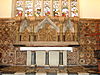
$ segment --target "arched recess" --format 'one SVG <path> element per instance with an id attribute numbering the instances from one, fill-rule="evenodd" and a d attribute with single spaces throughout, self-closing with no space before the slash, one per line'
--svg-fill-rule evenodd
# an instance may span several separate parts
<path id="1" fill-rule="evenodd" d="M 38 41 L 56 41 L 57 39 L 57 31 L 55 29 L 51 28 L 52 27 L 48 24 L 44 24 L 46 25 L 41 29 L 39 29 L 38 33 L 37 31 L 38 37 Z"/>
<path id="2" fill-rule="evenodd" d="M 29 29 L 25 29 L 22 33 L 21 31 L 19 38 L 20 36 L 20 41 L 31 41 L 31 33 L 27 30 Z"/>
<path id="3" fill-rule="evenodd" d="M 39 31 L 39 29 L 43 28 L 45 25 L 46 24 L 48 24 L 54 29 L 58 32 L 60 32 L 60 29 L 56 26 L 58 25 L 53 24 L 55 23 L 47 17 L 45 19 L 36 26 L 34 31 L 35 33 Z"/>
<path id="4" fill-rule="evenodd" d="M 26 18 L 22 20 L 19 30 L 19 41 L 32 41 L 32 28 Z"/>
<path id="5" fill-rule="evenodd" d="M 59 27 L 56 26 L 58 25 L 55 25 L 47 16 L 45 19 L 36 26 L 34 32 L 38 35 L 37 39 L 38 38 L 37 40 L 40 41 L 57 41 L 57 36 L 58 38 L 57 33 L 61 32 L 60 31 Z"/>
<path id="6" fill-rule="evenodd" d="M 66 21 L 63 28 L 63 32 L 64 34 L 63 35 L 64 41 L 75 41 L 75 37 L 74 39 L 75 36 L 74 33 L 75 35 L 75 30 L 74 23 L 70 20 L 72 19 L 68 18 L 67 23 Z"/>

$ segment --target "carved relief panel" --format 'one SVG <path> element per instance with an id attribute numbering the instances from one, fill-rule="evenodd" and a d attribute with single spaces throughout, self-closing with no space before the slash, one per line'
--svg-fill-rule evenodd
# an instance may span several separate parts
<path id="1" fill-rule="evenodd" d="M 68 55 L 67 59 L 68 61 L 67 60 L 68 64 L 69 65 L 78 65 L 79 63 L 78 64 L 79 57 L 79 53 L 78 48 L 73 48 L 73 52 L 69 51 L 68 52 L 67 57 Z"/>
<path id="2" fill-rule="evenodd" d="M 9 64 L 10 65 L 15 64 L 15 55 L 16 57 L 15 51 L 14 51 L 10 49 L 11 50 L 3 50 L 2 55 L 3 53 L 2 58 L 2 60 L 1 60 L 3 64 Z"/>
<path id="3" fill-rule="evenodd" d="M 97 65 L 97 60 L 94 56 L 94 51 L 92 50 L 80 50 L 79 53 L 79 64 L 84 65 Z"/>
<path id="4" fill-rule="evenodd" d="M 26 65 L 27 56 L 27 52 L 16 51 L 16 65 Z"/>
<path id="5" fill-rule="evenodd" d="M 16 31 L 15 26 L 6 26 L 10 24 L 9 23 L 5 25 L 1 25 L 0 28 L 0 44 L 11 44 L 15 42 L 15 34 L 14 36 L 15 33 L 15 29 Z"/>
<path id="6" fill-rule="evenodd" d="M 75 40 L 74 37 L 75 36 L 74 33 L 73 33 L 70 31 L 66 31 L 65 34 L 65 41 L 74 41 Z"/>
<path id="7" fill-rule="evenodd" d="M 26 30 L 19 35 L 19 40 L 22 41 L 30 41 L 31 40 L 30 36 L 31 37 L 29 32 Z"/>
<path id="8" fill-rule="evenodd" d="M 56 41 L 57 39 L 57 31 L 48 24 L 44 24 L 46 25 L 41 29 L 39 30 L 37 34 L 38 34 L 38 41 Z"/>

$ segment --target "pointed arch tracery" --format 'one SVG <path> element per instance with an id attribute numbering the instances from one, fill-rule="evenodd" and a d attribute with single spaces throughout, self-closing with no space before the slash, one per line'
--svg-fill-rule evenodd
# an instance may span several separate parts
<path id="1" fill-rule="evenodd" d="M 78 1 L 79 0 L 16 0 L 16 2 L 15 7 L 16 5 L 15 9 L 16 9 L 14 12 L 16 11 L 16 16 L 27 16 L 25 17 L 30 16 L 38 16 L 36 17 L 41 16 L 56 16 L 71 17 L 79 17 Z"/>

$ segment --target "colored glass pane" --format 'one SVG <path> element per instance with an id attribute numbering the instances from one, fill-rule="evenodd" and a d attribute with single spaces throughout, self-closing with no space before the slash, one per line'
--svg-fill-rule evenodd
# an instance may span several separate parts
<path id="1" fill-rule="evenodd" d="M 59 4 L 59 0 L 53 0 L 53 16 L 59 16 L 60 15 Z"/>
<path id="2" fill-rule="evenodd" d="M 71 17 L 77 17 L 78 15 L 78 6 L 77 8 L 78 4 L 77 0 L 71 0 Z"/>
<path id="3" fill-rule="evenodd" d="M 33 11 L 33 4 L 32 0 L 26 0 L 25 3 L 25 16 L 32 16 L 33 14 L 32 15 Z"/>
<path id="4" fill-rule="evenodd" d="M 43 14 L 41 13 L 42 7 L 42 1 L 40 0 L 35 0 L 35 1 L 34 5 L 35 3 L 34 7 L 35 5 L 34 11 L 34 15 L 37 16 L 41 16 Z"/>
<path id="5" fill-rule="evenodd" d="M 50 0 L 44 0 L 44 16 L 50 16 Z"/>
<path id="6" fill-rule="evenodd" d="M 17 0 L 16 5 L 16 16 L 22 16 L 23 10 L 23 1 L 21 0 Z"/>
<path id="7" fill-rule="evenodd" d="M 69 12 L 68 5 L 68 0 L 62 0 L 62 16 L 67 17 L 69 16 Z"/>
<path id="8" fill-rule="evenodd" d="M 52 16 L 57 16 L 72 17 L 78 17 L 79 16 L 78 11 L 78 1 L 76 0 L 17 0 L 16 5 L 16 16 L 22 16 L 22 15 L 27 17 L 28 16 L 50 16 L 52 13 Z"/>

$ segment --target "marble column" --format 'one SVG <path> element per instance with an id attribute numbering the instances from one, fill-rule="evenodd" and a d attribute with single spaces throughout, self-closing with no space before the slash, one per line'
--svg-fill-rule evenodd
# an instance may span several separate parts
<path id="1" fill-rule="evenodd" d="M 52 66 L 58 66 L 59 64 L 59 51 L 49 51 L 49 65 Z"/>
<path id="2" fill-rule="evenodd" d="M 27 51 L 27 66 L 30 66 L 31 64 L 31 51 Z"/>
<path id="3" fill-rule="evenodd" d="M 45 64 L 45 51 L 36 51 L 36 62 L 37 66 L 44 66 Z"/>
<path id="4" fill-rule="evenodd" d="M 63 65 L 66 66 L 67 66 L 67 51 L 63 51 Z"/>

